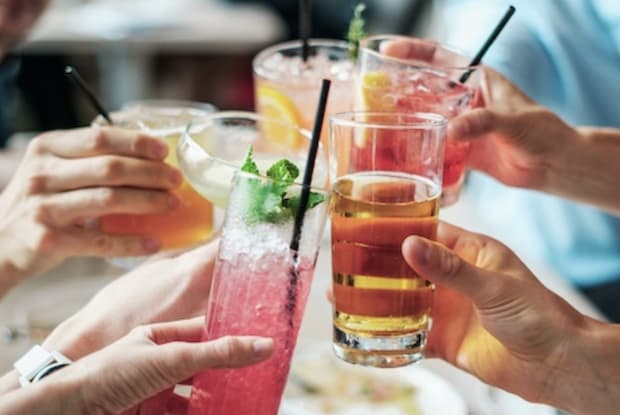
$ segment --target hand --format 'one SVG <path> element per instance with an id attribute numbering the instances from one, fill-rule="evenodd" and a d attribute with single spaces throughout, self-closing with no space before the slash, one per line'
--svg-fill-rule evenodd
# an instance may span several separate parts
<path id="1" fill-rule="evenodd" d="M 473 374 L 485 382 L 518 394 L 528 400 L 547 403 L 579 413 L 615 413 L 620 386 L 615 375 L 620 366 L 617 354 L 620 333 L 614 326 L 610 335 L 609 328 L 580 314 L 562 299 L 544 287 L 518 258 L 502 244 L 488 237 L 471 233 L 446 224 L 440 224 L 437 243 L 412 235 L 403 244 L 403 254 L 406 261 L 420 276 L 437 284 L 433 314 L 433 324 L 426 353 L 431 357 L 439 357 Z"/>
<path id="2" fill-rule="evenodd" d="M 42 344 L 50 350 L 58 350 L 74 360 L 103 348 L 125 335 L 133 328 L 139 325 L 164 322 L 204 315 L 207 306 L 219 240 L 214 241 L 176 257 L 159 259 L 144 264 L 112 282 L 102 289 L 80 310 L 73 316 L 58 326 Z M 123 307 L 116 307 L 111 304 L 119 304 Z"/>
<path id="3" fill-rule="evenodd" d="M 41 14 L 49 2 L 49 0 L 0 0 L 0 60 L 7 53 L 24 37 L 31 27 Z"/>
<path id="4" fill-rule="evenodd" d="M 549 181 L 549 171 L 566 146 L 576 141 L 579 133 L 550 111 L 539 106 L 499 73 L 486 68 L 483 95 L 485 109 L 477 109 L 450 120 L 448 131 L 448 137 L 455 140 L 468 141 L 472 143 L 469 159 L 469 166 L 488 174 L 507 185 L 540 190 L 545 190 Z"/>
<path id="5" fill-rule="evenodd" d="M 199 343 L 204 325 L 204 318 L 138 327 L 122 339 L 100 351 L 82 359 L 67 367 L 50 375 L 31 387 L 3 396 L 4 409 L 0 403 L 0 412 L 8 414 L 62 414 L 84 413 L 165 415 L 185 414 L 187 402 L 172 393 L 172 388 L 180 382 L 185 381 L 196 373 L 210 368 L 239 367 L 257 363 L 269 357 L 273 351 L 273 340 L 255 337 L 225 337 L 209 342 Z"/>
<path id="6" fill-rule="evenodd" d="M 176 208 L 179 200 L 167 191 L 181 184 L 182 176 L 178 170 L 162 162 L 168 152 L 167 145 L 159 140 L 131 131 L 109 128 L 90 128 L 42 134 L 32 141 L 21 164 L 12 180 L 0 197 L 0 239 L 3 249 L 0 255 L 0 296 L 21 279 L 48 269 L 70 256 L 83 255 L 87 256 L 144 255 L 158 251 L 159 243 L 149 238 L 107 235 L 92 227 L 84 226 L 94 219 L 113 213 L 161 213 Z"/>

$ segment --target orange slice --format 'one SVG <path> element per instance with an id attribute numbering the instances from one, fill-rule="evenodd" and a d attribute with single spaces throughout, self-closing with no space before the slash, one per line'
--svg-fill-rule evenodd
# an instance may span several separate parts
<path id="1" fill-rule="evenodd" d="M 284 146 L 288 148 L 295 148 L 300 145 L 302 138 L 301 134 L 297 130 L 290 127 L 292 125 L 298 127 L 301 125 L 301 118 L 295 105 L 289 97 L 283 93 L 271 87 L 264 85 L 260 85 L 257 89 L 257 112 L 265 117 L 281 121 L 279 122 L 263 122 L 263 133 L 268 140 Z"/>

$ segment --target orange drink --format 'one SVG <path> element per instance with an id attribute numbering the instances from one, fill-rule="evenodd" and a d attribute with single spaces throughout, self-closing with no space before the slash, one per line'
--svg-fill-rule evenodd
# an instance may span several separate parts
<path id="1" fill-rule="evenodd" d="M 101 225 L 104 232 L 122 235 L 142 235 L 154 238 L 160 242 L 163 249 L 178 249 L 195 245 L 209 238 L 213 231 L 213 208 L 211 203 L 196 192 L 186 180 L 174 192 L 181 204 L 173 211 L 163 214 L 138 215 L 134 214 L 114 214 L 102 218 Z M 179 141 L 188 124 L 192 124 L 193 128 L 198 128 L 205 122 L 208 115 L 214 111 L 212 105 L 171 101 L 145 101 L 128 105 L 120 111 L 112 114 L 113 121 L 119 126 L 132 129 L 138 129 L 150 135 L 160 138 L 168 144 L 170 151 L 165 161 L 172 166 L 178 167 L 176 149 Z"/>

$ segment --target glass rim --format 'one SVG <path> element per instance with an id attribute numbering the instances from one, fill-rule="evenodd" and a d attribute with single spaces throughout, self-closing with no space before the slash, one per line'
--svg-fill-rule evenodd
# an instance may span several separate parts
<path id="1" fill-rule="evenodd" d="M 137 107 L 142 107 L 165 110 L 190 109 L 201 111 L 208 115 L 217 112 L 218 108 L 214 105 L 207 102 L 187 100 L 177 99 L 141 99 L 139 100 L 134 100 L 124 103 L 117 112 L 122 112 L 122 111 Z"/>
<path id="2" fill-rule="evenodd" d="M 253 58 L 252 65 L 253 73 L 267 79 L 273 80 L 276 77 L 268 75 L 267 71 L 263 70 L 261 63 L 269 56 L 273 55 L 279 51 L 287 49 L 301 49 L 302 45 L 302 41 L 299 39 L 277 43 L 262 50 Z M 311 38 L 309 41 L 309 47 L 339 48 L 347 52 L 347 60 L 348 58 L 348 52 L 350 49 L 350 43 L 344 40 L 323 38 Z M 335 80 L 335 82 L 339 82 L 339 80 Z"/>
<path id="3" fill-rule="evenodd" d="M 410 129 L 415 130 L 437 128 L 446 128 L 448 123 L 448 119 L 440 114 L 425 112 L 380 112 L 358 111 L 348 111 L 332 114 L 329 118 L 331 124 L 349 127 L 358 127 L 382 129 Z M 405 118 L 405 121 L 398 124 L 390 124 L 372 121 L 373 122 L 365 121 L 356 117 L 386 117 Z M 406 122 L 406 118 L 414 118 L 419 121 Z"/>
<path id="4" fill-rule="evenodd" d="M 257 122 L 261 122 L 265 121 L 278 123 L 278 124 L 297 131 L 304 137 L 310 141 L 311 139 L 311 133 L 307 130 L 289 123 L 284 122 L 280 119 L 263 116 L 254 112 L 244 111 L 220 111 L 207 116 L 204 123 L 202 123 L 197 127 L 201 130 L 207 129 L 213 120 L 225 118 L 235 119 L 242 119 L 251 120 Z M 229 161 L 211 154 L 196 142 L 192 135 L 200 132 L 192 129 L 189 123 L 183 132 L 181 140 L 179 144 L 184 141 L 190 146 L 204 156 L 229 167 L 236 170 L 235 174 L 241 171 L 239 166 Z M 255 177 L 274 181 L 267 176 L 259 174 L 260 175 L 253 174 Z M 320 189 L 313 186 L 312 189 Z M 321 142 L 318 147 L 322 147 Z M 298 184 L 296 181 L 294 184 Z"/>
<path id="5" fill-rule="evenodd" d="M 449 52 L 457 55 L 467 60 L 471 60 L 469 56 L 461 50 L 452 46 L 435 40 L 419 38 L 411 36 L 399 35 L 382 34 L 378 35 L 374 35 L 364 38 L 360 43 L 360 49 L 380 58 L 408 65 L 416 68 L 427 69 L 456 70 L 469 71 L 467 70 L 475 71 L 481 68 L 483 64 L 475 65 L 428 65 L 412 63 L 412 60 L 383 55 L 378 51 L 368 47 L 368 42 L 376 40 L 412 40 L 412 39 L 437 46 Z"/>

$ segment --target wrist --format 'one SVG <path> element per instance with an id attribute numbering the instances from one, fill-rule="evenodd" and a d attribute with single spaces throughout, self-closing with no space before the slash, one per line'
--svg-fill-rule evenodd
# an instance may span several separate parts
<path id="1" fill-rule="evenodd" d="M 620 349 L 620 326 L 601 322 L 590 318 L 585 318 L 583 325 L 575 329 L 573 340 L 563 359 L 551 368 L 553 375 L 545 402 L 578 415 L 595 413 L 600 415 L 615 414 L 620 404 Z"/>

